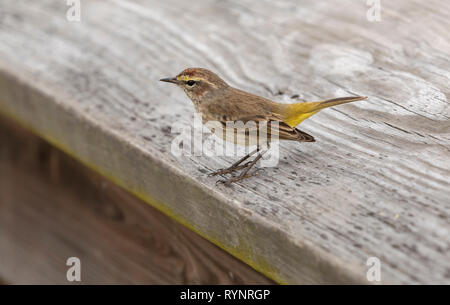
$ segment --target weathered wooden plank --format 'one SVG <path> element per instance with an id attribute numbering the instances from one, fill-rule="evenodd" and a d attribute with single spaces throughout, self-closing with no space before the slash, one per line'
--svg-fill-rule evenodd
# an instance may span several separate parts
<path id="1" fill-rule="evenodd" d="M 2 113 L 28 124 L 43 136 L 197 232 L 276 280 L 293 283 L 365 282 L 366 258 L 374 256 L 381 260 L 383 283 L 450 283 L 449 172 L 450 114 L 448 104 L 450 70 L 449 3 L 434 1 L 400 1 L 382 3 L 381 22 L 367 22 L 365 2 L 342 1 L 335 5 L 312 1 L 297 2 L 237 1 L 116 1 L 83 1 L 81 23 L 70 23 L 65 18 L 65 3 L 57 1 L 2 1 L 0 24 L 0 103 Z M 230 187 L 216 186 L 214 180 L 206 177 L 204 172 L 228 165 L 231 159 L 188 156 L 176 157 L 170 154 L 173 122 L 190 127 L 194 108 L 181 91 L 157 82 L 158 78 L 170 76 L 189 66 L 202 66 L 215 71 L 233 85 L 279 101 L 312 100 L 350 94 L 369 95 L 369 101 L 324 111 L 301 125 L 319 141 L 303 145 L 288 143 L 281 146 L 282 159 L 277 169 L 268 168 L 251 180 Z"/>
<path id="2" fill-rule="evenodd" d="M 0 178 L 0 278 L 11 284 L 70 284 L 66 278 L 67 266 L 66 259 L 74 256 L 81 260 L 81 284 L 272 284 L 273 282 L 248 266 L 196 234 L 77 162 L 34 135 L 4 120 L 0 119 Z"/>

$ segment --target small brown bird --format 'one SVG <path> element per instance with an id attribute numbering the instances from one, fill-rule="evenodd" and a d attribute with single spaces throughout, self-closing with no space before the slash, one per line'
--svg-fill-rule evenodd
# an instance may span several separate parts
<path id="1" fill-rule="evenodd" d="M 173 83 L 179 86 L 193 102 L 197 112 L 201 115 L 203 123 L 212 121 L 219 122 L 225 129 L 229 122 L 256 122 L 257 135 L 261 124 L 268 124 L 277 123 L 276 134 L 280 140 L 288 140 L 302 142 L 315 142 L 314 137 L 296 128 L 301 122 L 325 108 L 337 105 L 366 99 L 367 97 L 356 96 L 338 98 L 315 102 L 305 102 L 289 104 L 277 103 L 262 97 L 254 95 L 232 87 L 214 73 L 208 70 L 200 68 L 187 68 L 175 77 L 161 79 L 160 81 Z M 217 135 L 228 141 L 243 145 L 249 145 L 249 143 L 257 143 L 257 149 L 251 152 L 228 168 L 219 170 L 210 175 L 221 175 L 244 169 L 240 175 L 223 181 L 227 184 L 241 180 L 250 176 L 248 172 L 265 153 L 261 150 L 262 143 L 257 141 L 251 142 L 249 129 L 237 131 L 234 124 L 234 137 L 226 137 L 227 133 L 223 131 L 211 130 Z M 271 135 L 276 133 L 273 128 L 267 127 L 268 136 L 267 145 L 272 140 Z M 253 161 L 240 165 L 255 153 L 258 153 Z M 244 141 L 236 139 L 237 132 L 243 135 Z"/>

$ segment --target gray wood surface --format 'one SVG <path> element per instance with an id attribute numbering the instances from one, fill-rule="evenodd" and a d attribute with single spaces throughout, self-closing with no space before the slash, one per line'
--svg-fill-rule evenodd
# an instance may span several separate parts
<path id="1" fill-rule="evenodd" d="M 0 111 L 32 129 L 51 142 L 268 276 L 282 283 L 366 283 L 367 259 L 374 256 L 381 260 L 381 283 L 450 283 L 450 186 L 450 128 L 448 100 L 450 91 L 450 3 L 445 1 L 382 1 L 381 22 L 369 22 L 366 18 L 368 7 L 364 1 L 323 2 L 319 1 L 99 1 L 82 1 L 81 22 L 67 22 L 65 1 L 24 1 L 2 0 L 0 6 Z M 170 132 L 175 120 L 180 127 L 192 125 L 194 107 L 181 90 L 157 81 L 193 65 L 214 70 L 233 86 L 279 101 L 315 100 L 353 94 L 370 96 L 366 101 L 325 110 L 303 123 L 301 128 L 316 137 L 317 143 L 282 143 L 279 167 L 265 169 L 252 179 L 229 187 L 215 185 L 215 180 L 205 176 L 207 172 L 230 164 L 233 159 L 222 157 L 173 156 L 170 152 L 171 142 L 178 135 Z"/>

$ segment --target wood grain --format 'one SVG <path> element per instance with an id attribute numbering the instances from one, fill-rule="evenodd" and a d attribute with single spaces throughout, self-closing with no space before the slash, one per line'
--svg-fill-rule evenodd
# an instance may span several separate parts
<path id="1" fill-rule="evenodd" d="M 65 2 L 48 0 L 36 2 L 4 0 L 0 5 L 0 112 L 26 124 L 44 137 L 184 224 L 277 281 L 287 283 L 366 283 L 367 259 L 375 255 L 382 261 L 382 283 L 450 283 L 450 186 L 450 114 L 449 110 L 450 74 L 450 4 L 442 1 L 382 1 L 381 22 L 369 22 L 366 18 L 368 7 L 364 1 L 340 1 L 338 5 L 315 1 L 155 1 L 85 1 L 82 5 L 81 22 L 67 22 Z M 315 137 L 318 142 L 309 144 L 286 143 L 281 145 L 281 159 L 277 168 L 267 168 L 253 179 L 228 187 L 215 185 L 215 180 L 205 177 L 207 172 L 230 164 L 233 159 L 222 157 L 173 156 L 170 152 L 172 141 L 178 134 L 169 132 L 176 126 L 191 126 L 194 108 L 182 92 L 157 81 L 162 77 L 172 76 L 188 66 L 201 66 L 215 71 L 233 86 L 279 101 L 317 100 L 352 94 L 370 96 L 368 101 L 325 110 L 302 124 L 302 129 Z"/>
<path id="2" fill-rule="evenodd" d="M 34 135 L 4 120 L 0 120 L 0 179 L 0 278 L 11 284 L 71 284 L 66 279 L 66 260 L 70 257 L 78 257 L 81 262 L 81 284 L 272 284 L 273 282 L 219 248 L 102 177 L 96 174 Z"/>

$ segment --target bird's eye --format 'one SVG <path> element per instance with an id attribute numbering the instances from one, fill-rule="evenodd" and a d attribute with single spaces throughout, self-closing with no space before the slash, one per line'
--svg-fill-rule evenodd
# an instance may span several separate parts
<path id="1" fill-rule="evenodd" d="M 193 86 L 195 83 L 195 81 L 193 80 L 189 80 L 189 82 L 188 80 L 186 84 L 189 86 Z"/>

